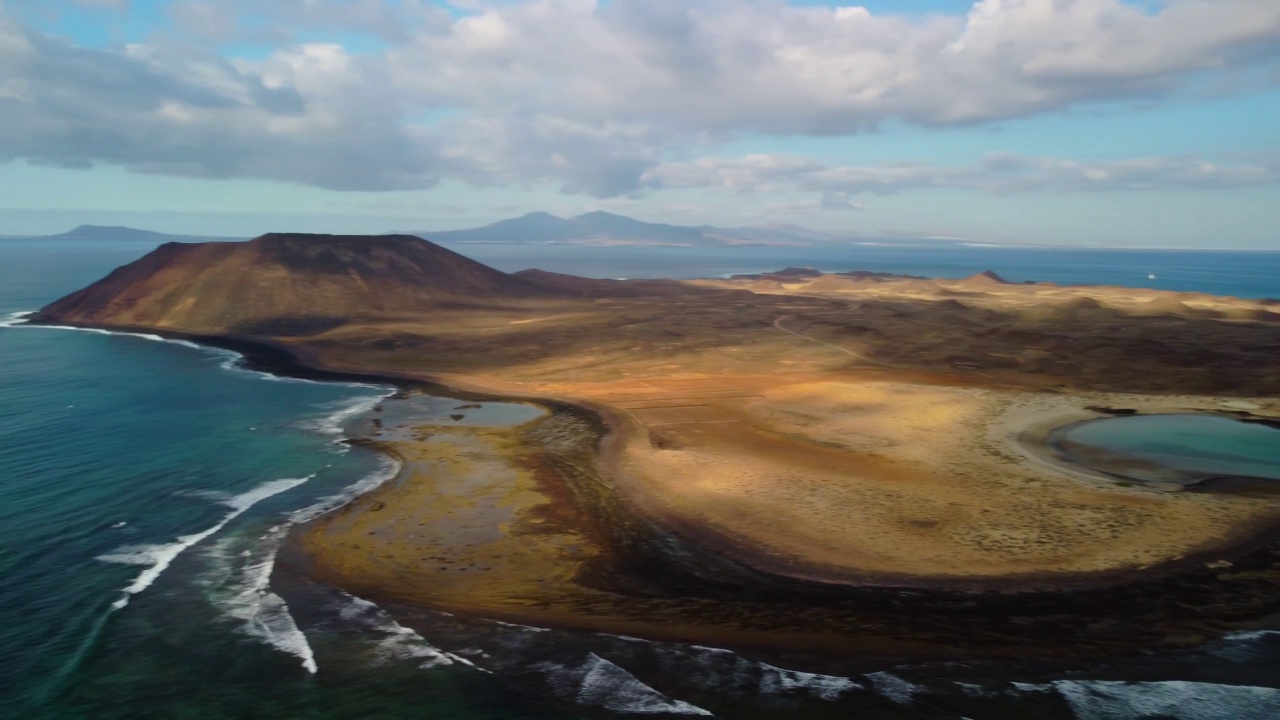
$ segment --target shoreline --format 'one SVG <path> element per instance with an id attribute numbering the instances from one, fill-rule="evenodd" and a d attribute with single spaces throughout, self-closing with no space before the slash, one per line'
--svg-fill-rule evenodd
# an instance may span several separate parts
<path id="1" fill-rule="evenodd" d="M 869 575 L 857 584 L 823 582 L 800 574 L 776 574 L 748 568 L 748 575 L 761 582 L 754 590 L 763 600 L 775 595 L 818 608 L 832 604 L 833 611 L 846 604 L 882 606 L 870 613 L 896 614 L 905 599 L 947 615 L 955 612 L 946 608 L 978 603 L 983 613 L 1002 618 L 1031 606 L 1058 606 L 1058 610 L 1080 611 L 1087 606 L 1106 606 L 1105 597 L 1116 592 L 1127 596 L 1178 592 L 1180 586 L 1205 580 L 1205 563 L 1226 558 L 1252 566 L 1280 541 L 1280 524 L 1273 522 L 1267 527 L 1236 533 L 1216 547 L 1143 569 L 1117 569 L 1091 573 L 1006 576 L 986 580 L 908 577 L 912 583 L 896 584 L 891 576 Z M 327 366 L 321 358 L 259 339 L 157 331 L 152 328 L 119 328 L 120 333 L 138 331 L 238 352 L 248 368 L 279 375 L 322 381 L 371 383 L 406 389 L 443 390 L 446 395 L 460 399 L 529 401 L 552 410 L 560 404 L 595 417 L 602 430 L 596 448 L 596 462 L 616 470 L 624 448 L 644 428 L 632 417 L 584 398 L 549 397 L 512 386 L 502 387 L 444 374 L 427 376 L 410 374 L 357 372 Z M 707 634 L 713 642 L 752 646 L 792 646 L 776 633 L 732 632 L 692 626 L 661 633 L 652 623 L 568 617 L 561 611 L 478 615 L 511 621 L 605 631 L 622 629 L 627 634 L 696 639 Z M 733 563 L 713 536 L 699 536 L 697 526 L 684 526 L 650 513 L 649 519 L 657 529 L 723 563 Z M 341 513 L 359 502 L 377 497 L 395 480 L 327 514 Z M 798 644 L 802 647 L 847 643 L 849 639 L 822 641 L 814 635 Z M 711 602 L 724 592 L 703 586 L 692 595 Z M 903 651 L 911 644 L 900 637 L 887 643 Z M 876 644 L 871 636 L 862 635 L 862 643 Z M 375 450 L 399 457 L 381 446 Z M 393 603 L 403 603 L 403 599 L 387 598 Z M 1024 652 L 1023 642 L 1012 642 Z"/>
<path id="2" fill-rule="evenodd" d="M 475 376 L 460 377 L 452 373 L 411 374 L 381 370 L 374 372 L 332 368 L 312 352 L 254 337 L 189 333 L 144 327 L 102 327 L 61 323 L 57 325 L 41 323 L 27 316 L 21 324 L 35 327 L 91 329 L 130 334 L 148 334 L 234 352 L 242 356 L 246 369 L 286 377 L 323 382 L 387 385 L 402 390 L 436 391 L 459 400 L 499 402 L 514 401 L 529 402 L 551 410 L 564 405 L 594 415 L 603 428 L 598 447 L 599 463 L 611 471 L 626 474 L 620 466 L 621 447 L 641 433 L 641 424 L 629 413 L 586 398 L 527 391 L 507 382 L 486 382 Z M 1114 490 L 1117 477 L 1068 460 L 1062 461 L 1043 456 L 1043 451 L 1055 451 L 1045 440 L 1050 431 L 1076 422 L 1106 418 L 1110 414 L 1089 410 L 1079 410 L 1049 416 L 1024 428 L 1014 443 L 1026 458 L 1044 469 Z M 1095 572 L 1006 575 L 987 578 L 975 583 L 963 579 L 954 584 L 973 592 L 1019 593 L 1000 587 L 988 587 L 988 583 L 1003 585 L 1006 580 L 1060 578 L 1064 583 L 1038 586 L 1028 592 L 1053 591 L 1057 588 L 1102 587 L 1127 582 L 1136 572 L 1130 567 Z M 1189 412 L 1242 419 L 1239 411 L 1163 404 L 1166 396 L 1151 395 L 1162 403 L 1139 412 L 1144 415 Z M 925 589 L 914 584 L 894 585 L 895 579 L 920 577 L 868 574 L 864 583 L 847 587 L 906 589 Z M 1158 577 L 1162 574 L 1158 566 L 1136 570 L 1143 575 Z M 1249 414 L 1249 421 L 1275 423 L 1277 419 Z M 1240 543 L 1227 542 L 1217 548 L 1206 548 L 1205 553 L 1215 553 Z M 815 583 L 820 587 L 846 587 L 843 583 Z M 1280 516 L 1271 525 L 1280 537 Z M 928 580 L 951 586 L 944 576 Z M 1169 560 L 1169 566 L 1183 565 L 1182 559 Z M 378 451 L 395 457 L 393 453 L 379 447 Z M 904 370 L 904 374 L 919 375 L 918 371 Z"/>

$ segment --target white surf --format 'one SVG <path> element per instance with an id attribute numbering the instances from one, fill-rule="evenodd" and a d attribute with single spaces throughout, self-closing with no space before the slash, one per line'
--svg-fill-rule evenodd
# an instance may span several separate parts
<path id="1" fill-rule="evenodd" d="M 315 476 L 311 475 L 303 478 L 289 478 L 271 481 L 223 502 L 232 509 L 220 522 L 200 532 L 182 536 L 170 543 L 159 545 L 136 545 L 123 547 L 117 551 L 97 557 L 100 561 L 116 563 L 148 566 L 122 591 L 123 595 L 111 605 L 118 610 L 127 606 L 131 597 L 144 591 L 156 581 L 179 555 L 191 547 L 217 533 L 233 520 L 261 501 L 301 485 Z"/>

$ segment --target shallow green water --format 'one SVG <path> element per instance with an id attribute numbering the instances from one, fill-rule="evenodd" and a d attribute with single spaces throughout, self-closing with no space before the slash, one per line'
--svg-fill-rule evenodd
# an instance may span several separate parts
<path id="1" fill-rule="evenodd" d="M 1198 414 L 1166 414 L 1117 417 L 1087 422 L 1065 429 L 1050 440 L 1069 448 L 1099 450 L 1183 472 L 1191 478 L 1237 476 L 1280 480 L 1280 429 L 1259 423 L 1246 422 L 1218 416 Z"/>

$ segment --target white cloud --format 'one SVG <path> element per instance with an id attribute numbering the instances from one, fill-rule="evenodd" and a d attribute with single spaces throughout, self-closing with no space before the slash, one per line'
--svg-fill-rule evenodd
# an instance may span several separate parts
<path id="1" fill-rule="evenodd" d="M 208 177 L 264 178 L 341 189 L 386 189 L 429 186 L 437 180 L 444 163 L 422 130 L 399 122 L 404 108 L 396 104 L 393 89 L 378 81 L 379 73 L 334 46 L 299 46 L 256 66 L 244 66 L 201 55 L 161 57 L 138 46 L 119 53 L 81 49 L 27 30 L 0 15 L 0 77 L 8 78 L 0 95 L 0 160 L 24 159 L 39 164 L 84 168 L 100 162 L 120 165 L 142 172 Z"/>
<path id="2" fill-rule="evenodd" d="M 928 126 L 995 120 L 1064 108 L 1076 103 L 1120 97 L 1149 97 L 1171 88 L 1184 74 L 1204 70 L 1235 71 L 1280 48 L 1280 4 L 1270 0 L 1172 0 L 1155 15 L 1114 0 L 984 0 L 966 17 L 930 16 L 912 19 L 839 9 L 787 7 L 777 2 L 730 0 L 618 0 L 600 8 L 589 0 L 540 0 L 492 8 L 458 22 L 450 32 L 425 36 L 396 54 L 395 62 L 419 89 L 463 102 L 498 102 L 508 107 L 563 112 L 576 118 L 650 123 L 686 132 L 700 130 L 833 134 L 856 132 L 892 116 Z"/>
<path id="3" fill-rule="evenodd" d="M 828 166 L 806 158 L 784 155 L 749 155 L 738 158 L 708 157 L 685 163 L 669 163 L 650 169 L 641 180 L 649 188 L 720 188 L 740 192 L 810 191 L 821 194 L 821 207 L 832 208 L 859 195 L 874 194 L 882 195 L 927 188 L 961 189 L 995 193 L 1010 193 L 1041 190 L 1062 191 L 1111 191 L 1165 189 L 1219 189 L 1280 183 L 1280 157 L 1254 162 L 1216 163 L 1192 157 L 1151 157 L 1085 162 L 1044 157 L 1027 157 L 997 152 L 970 166 L 921 163 L 856 166 Z"/>
<path id="4" fill-rule="evenodd" d="M 891 118 L 924 126 L 992 122 L 1108 100 L 1157 100 L 1194 82 L 1253 87 L 1242 80 L 1271 71 L 1280 50 L 1280 3 L 1275 0 L 1168 0 L 1151 12 L 1114 0 L 982 0 L 965 16 L 885 16 L 857 8 L 790 7 L 777 0 L 542 0 L 453 2 L 458 18 L 428 0 L 181 0 L 171 8 L 182 36 L 114 51 L 86 50 L 41 35 L 0 14 L 0 157 L 76 166 L 106 161 L 143 171 L 217 177 L 261 177 L 343 189 L 423 188 L 446 176 L 483 184 L 556 183 L 566 192 L 609 198 L 656 187 L 689 186 L 763 190 L 780 183 L 820 193 L 830 207 L 844 196 L 934 186 L 1003 191 L 1044 188 L 1242 185 L 1275 181 L 1272 166 L 1233 164 L 1209 168 L 1170 158 L 1075 166 L 1064 160 L 995 157 L 980 166 L 951 168 L 927 166 L 826 167 L 802 158 L 773 155 L 664 164 L 663 157 L 697 155 L 734 134 L 837 135 L 857 133 Z M 275 44 L 280 49 L 266 60 L 227 62 L 209 49 L 232 40 Z M 386 50 L 359 53 L 335 43 L 351 34 L 377 37 Z M 299 32 L 334 34 L 334 43 L 299 43 Z"/>

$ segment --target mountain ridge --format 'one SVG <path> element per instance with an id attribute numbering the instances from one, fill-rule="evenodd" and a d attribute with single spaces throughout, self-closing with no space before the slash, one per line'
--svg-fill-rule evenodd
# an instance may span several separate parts
<path id="1" fill-rule="evenodd" d="M 832 243 L 867 243 L 909 246 L 953 246 L 963 242 L 955 239 L 870 237 L 848 232 L 816 230 L 789 223 L 767 223 L 724 228 L 707 224 L 691 226 L 649 222 L 606 211 L 592 211 L 565 219 L 542 210 L 472 228 L 440 231 L 416 231 L 387 233 L 410 235 L 445 244 L 561 244 L 591 246 L 678 247 L 730 248 L 735 247 L 809 247 Z M 63 233 L 40 236 L 5 236 L 51 240 L 178 242 L 242 241 L 249 238 L 164 233 L 130 227 L 84 224 Z M 367 234 L 359 237 L 375 237 L 379 235 Z"/>
<path id="2" fill-rule="evenodd" d="M 415 233 L 434 242 L 455 243 L 459 244 L 501 242 L 636 245 L 660 247 L 667 246 L 709 246 L 721 244 L 708 229 L 640 221 L 626 216 L 600 211 L 595 211 L 568 218 L 563 218 L 544 212 L 532 212 L 519 217 L 506 219 L 475 228 L 459 230 Z"/>
<path id="3" fill-rule="evenodd" d="M 756 246 L 801 247 L 844 242 L 871 242 L 912 246 L 952 246 L 960 244 L 961 240 L 931 238 L 873 238 L 847 232 L 815 230 L 792 224 L 774 223 L 733 227 L 720 227 L 707 224 L 688 226 L 648 222 L 606 211 L 594 211 L 567 218 L 541 211 L 537 211 L 472 228 L 442 231 L 422 231 L 412 233 L 436 242 L 450 244 L 535 244 L 539 243 L 581 245 L 655 247 L 735 247 Z"/>

